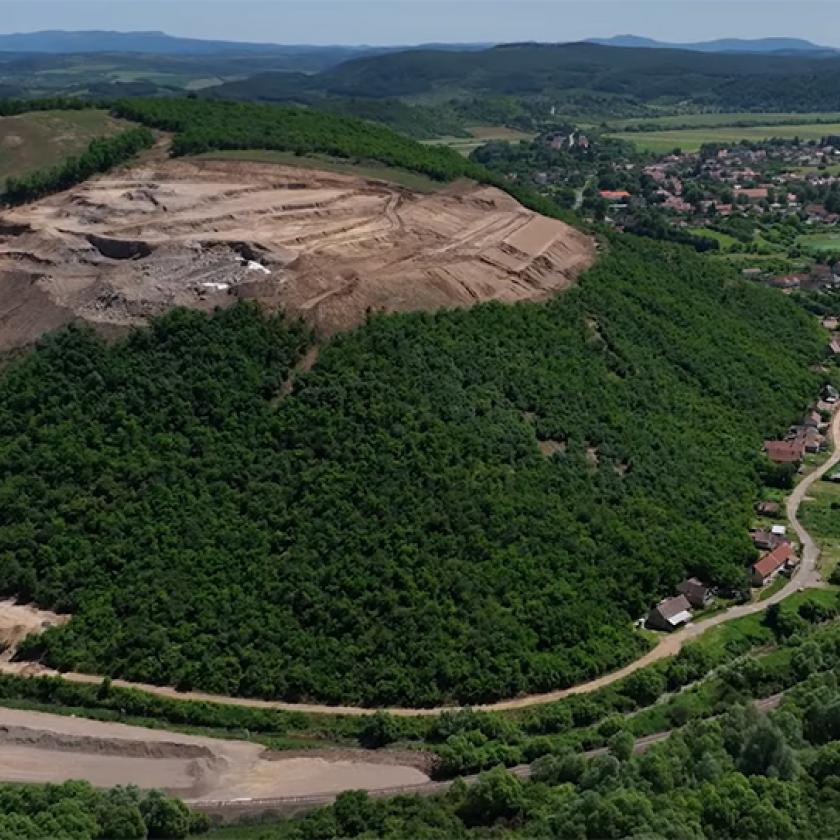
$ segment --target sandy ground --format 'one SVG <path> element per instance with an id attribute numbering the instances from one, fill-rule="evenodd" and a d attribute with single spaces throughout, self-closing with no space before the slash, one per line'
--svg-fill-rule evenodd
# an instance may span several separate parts
<path id="1" fill-rule="evenodd" d="M 376 180 L 276 165 L 228 161 L 153 160 L 139 167 L 88 182 L 70 191 L 0 215 L 0 350 L 24 344 L 76 317 L 100 325 L 128 326 L 176 305 L 208 309 L 246 297 L 305 316 L 324 336 L 355 326 L 371 311 L 401 311 L 470 305 L 487 300 L 542 299 L 564 289 L 595 259 L 594 242 L 564 223 L 536 215 L 498 189 L 459 183 L 433 194 L 421 194 Z"/>
<path id="2" fill-rule="evenodd" d="M 28 634 L 40 632 L 52 626 L 62 624 L 69 620 L 70 616 L 57 614 L 46 610 L 40 610 L 31 605 L 20 604 L 13 599 L 0 599 L 0 669 L 8 671 L 13 670 L 24 672 L 26 665 L 11 662 L 16 651 L 16 647 Z M 30 667 L 33 672 L 38 670 L 35 664 Z"/>
<path id="3" fill-rule="evenodd" d="M 219 800 L 284 797 L 335 793 L 348 789 L 377 789 L 427 783 L 428 775 L 412 766 L 388 763 L 388 751 L 380 751 L 368 761 L 360 750 L 358 757 L 342 752 L 335 761 L 325 752 L 313 752 L 311 756 L 297 754 L 287 758 L 281 753 L 271 753 L 258 744 L 199 737 L 133 726 L 0 708 L 0 780 L 24 782 L 59 782 L 71 779 L 85 779 L 98 786 L 133 784 L 143 788 L 158 788 L 190 799 Z"/>

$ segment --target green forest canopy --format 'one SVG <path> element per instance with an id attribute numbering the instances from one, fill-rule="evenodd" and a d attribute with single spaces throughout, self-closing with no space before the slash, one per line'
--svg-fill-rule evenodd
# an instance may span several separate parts
<path id="1" fill-rule="evenodd" d="M 688 572 L 725 584 L 739 584 L 753 555 L 746 531 L 757 486 L 761 437 L 783 428 L 814 395 L 819 381 L 807 367 L 822 353 L 817 323 L 782 296 L 739 280 L 682 249 L 617 236 L 577 289 L 544 305 L 484 305 L 471 310 L 380 317 L 333 341 L 287 399 L 276 401 L 284 376 L 309 341 L 305 330 L 241 305 L 212 317 L 178 310 L 111 347 L 84 330 L 66 329 L 5 370 L 0 379 L 0 575 L 3 590 L 76 615 L 68 625 L 50 630 L 32 646 L 56 666 L 233 694 L 375 704 L 473 702 L 570 685 L 637 656 L 645 645 L 629 624 Z M 541 455 L 538 438 L 565 444 L 565 451 Z"/>

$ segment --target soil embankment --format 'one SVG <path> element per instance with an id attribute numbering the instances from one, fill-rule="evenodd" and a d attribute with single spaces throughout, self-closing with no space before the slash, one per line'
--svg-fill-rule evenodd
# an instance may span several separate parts
<path id="1" fill-rule="evenodd" d="M 566 224 L 534 214 L 499 189 L 458 183 L 434 193 L 422 193 L 361 177 L 257 163 L 150 159 L 137 167 L 92 180 L 69 191 L 0 215 L 0 351 L 25 344 L 76 318 L 103 327 L 135 325 L 176 305 L 208 310 L 247 297 L 306 318 L 324 337 L 360 324 L 369 312 L 388 312 L 468 306 L 487 300 L 541 300 L 568 287 L 596 258 L 593 240 Z"/>
<path id="2" fill-rule="evenodd" d="M 81 778 L 101 787 L 132 784 L 144 788 L 157 788 L 184 797 L 213 801 L 220 800 L 285 798 L 306 795 L 330 795 L 348 789 L 374 789 L 427 783 L 429 775 L 419 768 L 420 760 L 383 750 L 371 755 L 361 750 L 296 752 L 287 754 L 268 751 L 260 744 L 183 735 L 172 732 L 40 713 L 0 708 L 0 780 L 20 782 L 58 782 Z"/>

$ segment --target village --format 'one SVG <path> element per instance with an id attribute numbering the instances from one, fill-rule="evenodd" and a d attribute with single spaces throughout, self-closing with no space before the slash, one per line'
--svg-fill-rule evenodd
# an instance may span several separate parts
<path id="1" fill-rule="evenodd" d="M 718 589 L 696 577 L 686 578 L 676 586 L 676 594 L 660 600 L 638 624 L 652 630 L 673 632 L 713 609 L 718 599 L 733 603 L 762 599 L 775 586 L 782 586 L 796 575 L 801 564 L 798 548 L 789 535 L 787 525 L 781 521 L 785 510 L 779 501 L 764 499 L 755 504 L 756 518 L 767 523 L 752 528 L 748 534 L 759 557 L 746 569 L 749 589 L 741 592 Z M 799 473 L 808 455 L 817 455 L 826 449 L 826 434 L 835 411 L 840 409 L 840 391 L 832 385 L 824 385 L 820 398 L 806 413 L 799 423 L 792 425 L 783 438 L 763 441 L 763 452 L 769 461 L 792 478 Z M 827 477 L 831 481 L 840 482 L 840 470 Z"/>

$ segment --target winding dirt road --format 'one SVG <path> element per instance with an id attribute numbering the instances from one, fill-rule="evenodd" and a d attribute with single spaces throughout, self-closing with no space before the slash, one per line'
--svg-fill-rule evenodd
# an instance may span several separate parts
<path id="1" fill-rule="evenodd" d="M 799 570 L 785 586 L 764 600 L 736 606 L 696 623 L 690 623 L 680 630 L 666 636 L 648 653 L 618 670 L 581 684 L 552 692 L 528 695 L 472 707 L 488 711 L 514 710 L 556 701 L 574 695 L 589 693 L 610 685 L 653 663 L 677 654 L 685 643 L 726 622 L 763 611 L 788 597 L 798 590 L 823 586 L 817 566 L 820 554 L 819 546 L 798 519 L 798 510 L 811 487 L 840 462 L 840 409 L 832 417 L 830 435 L 834 448 L 827 461 L 803 479 L 787 498 L 786 508 L 788 519 L 802 546 L 801 564 Z M 199 692 L 177 692 L 175 688 L 114 680 L 112 685 L 140 690 L 147 693 L 176 699 L 193 700 L 248 707 L 302 712 L 306 713 L 357 716 L 373 714 L 373 709 L 360 707 L 259 700 L 216 695 Z M 432 716 L 459 706 L 430 708 L 388 708 L 384 710 L 396 716 Z M 0 670 L 33 676 L 59 673 L 42 668 L 33 669 L 31 665 L 0 661 Z M 101 682 L 100 676 L 67 672 L 59 675 L 71 681 L 94 684 Z"/>

